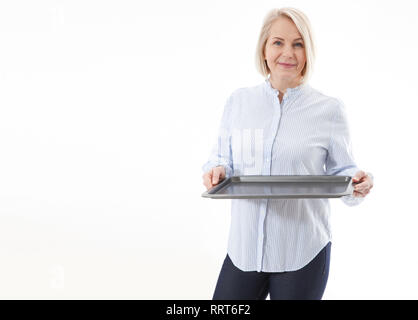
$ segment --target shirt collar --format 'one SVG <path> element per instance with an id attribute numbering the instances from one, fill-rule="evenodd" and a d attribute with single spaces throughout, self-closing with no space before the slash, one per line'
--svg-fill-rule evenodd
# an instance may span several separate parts
<path id="1" fill-rule="evenodd" d="M 284 96 L 293 96 L 293 95 L 302 91 L 309 86 L 305 83 L 300 84 L 300 85 L 293 88 L 287 88 Z M 265 80 L 265 84 L 269 92 L 273 93 L 276 96 L 280 95 L 279 94 L 279 90 L 272 87 L 271 82 L 270 84 L 269 78 L 266 78 Z"/>

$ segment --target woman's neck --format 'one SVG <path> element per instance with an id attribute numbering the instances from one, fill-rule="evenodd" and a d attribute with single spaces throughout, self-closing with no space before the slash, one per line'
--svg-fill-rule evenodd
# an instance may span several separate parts
<path id="1" fill-rule="evenodd" d="M 279 90 L 280 93 L 285 94 L 287 89 L 288 88 L 292 88 L 296 87 L 300 85 L 302 80 L 302 77 L 300 77 L 293 79 L 277 79 L 273 77 L 271 74 L 269 80 L 270 82 L 272 87 L 278 90 Z"/>

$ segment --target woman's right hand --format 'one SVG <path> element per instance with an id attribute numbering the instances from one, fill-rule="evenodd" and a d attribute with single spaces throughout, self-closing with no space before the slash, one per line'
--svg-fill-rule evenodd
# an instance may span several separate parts
<path id="1" fill-rule="evenodd" d="M 226 175 L 226 172 L 224 166 L 218 166 L 213 168 L 207 172 L 203 175 L 203 183 L 207 189 L 208 190 L 212 188 L 225 179 Z"/>

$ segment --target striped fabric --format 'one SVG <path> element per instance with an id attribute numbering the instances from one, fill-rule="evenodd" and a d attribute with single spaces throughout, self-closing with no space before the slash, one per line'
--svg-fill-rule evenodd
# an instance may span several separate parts
<path id="1" fill-rule="evenodd" d="M 287 89 L 281 104 L 278 98 L 279 92 L 271 86 L 268 78 L 258 86 L 237 89 L 229 97 L 225 105 L 217 141 L 213 147 L 209 159 L 202 167 L 204 173 L 216 166 L 223 165 L 226 169 L 227 177 L 234 175 L 347 175 L 352 176 L 359 170 L 354 160 L 351 149 L 348 125 L 343 103 L 339 100 L 325 95 L 307 84 Z M 329 199 L 231 199 L 231 221 L 228 244 L 228 253 L 235 266 L 244 271 L 280 272 L 298 270 L 310 262 L 331 239 Z M 349 195 L 341 198 L 348 206 L 358 205 L 363 199 Z"/>

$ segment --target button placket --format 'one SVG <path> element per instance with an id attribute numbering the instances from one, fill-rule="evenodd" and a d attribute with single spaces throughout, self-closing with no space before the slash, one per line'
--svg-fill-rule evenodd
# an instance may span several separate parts
<path id="1" fill-rule="evenodd" d="M 271 175 L 272 154 L 273 146 L 277 132 L 279 128 L 282 112 L 280 109 L 281 105 L 278 98 L 278 94 L 276 91 L 273 97 L 273 105 L 277 108 L 274 108 L 273 120 L 272 125 L 269 132 L 270 136 L 267 143 L 266 148 L 266 156 L 264 170 L 265 175 Z M 262 271 L 263 265 L 263 257 L 265 249 L 265 220 L 267 213 L 267 209 L 268 199 L 264 199 L 262 202 L 259 219 L 258 241 L 257 256 L 257 271 Z"/>

